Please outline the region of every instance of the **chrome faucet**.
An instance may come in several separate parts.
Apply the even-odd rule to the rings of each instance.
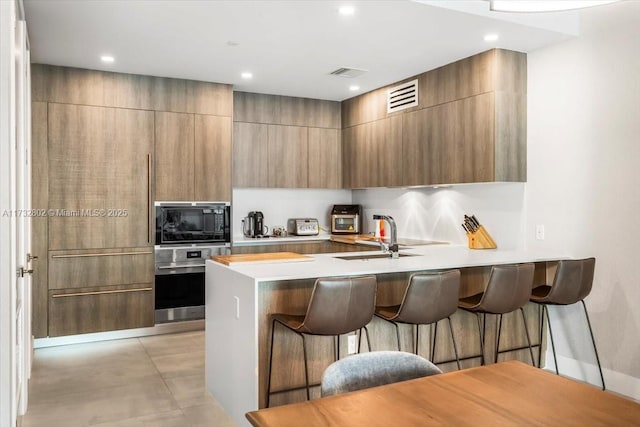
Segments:
[[[391,233],[389,245],[385,244],[381,238],[379,242],[383,252],[390,252],[392,258],[399,258],[399,250],[397,240],[397,227],[395,221],[391,216],[374,214],[373,217],[374,220],[385,220],[389,224],[391,229]]]

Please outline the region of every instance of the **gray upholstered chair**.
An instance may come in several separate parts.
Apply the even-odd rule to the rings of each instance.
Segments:
[[[280,313],[271,314],[272,323],[271,328],[271,346],[269,360],[266,406],[269,407],[271,393],[271,383],[275,325],[279,324],[296,333],[302,338],[307,399],[310,399],[310,394],[306,344],[305,335],[335,336],[339,339],[339,335],[360,330],[364,327],[369,347],[370,341],[366,325],[373,319],[377,286],[376,276],[365,276],[361,277],[327,278],[316,280],[305,316]],[[339,346],[335,353],[335,359],[339,360]],[[358,345],[358,353],[360,349],[360,339]],[[281,392],[289,390],[278,390]]]
[[[484,292],[460,299],[458,303],[459,308],[476,314],[481,346],[481,356],[482,365],[485,365],[484,348],[484,338],[483,327],[480,320],[480,314],[494,314],[499,315],[498,333],[496,338],[495,361],[497,362],[499,350],[502,320],[502,315],[517,310],[521,312],[532,364],[535,364],[527,323],[523,307],[527,304],[531,295],[534,278],[534,264],[530,263],[523,264],[493,266],[490,275],[487,286]]]
[[[399,323],[416,325],[415,348],[415,354],[418,354],[419,342],[419,325],[435,324],[430,359],[434,363],[438,321],[448,319],[456,362],[459,370],[460,364],[450,316],[458,309],[458,296],[460,284],[460,270],[453,270],[443,272],[414,274],[411,277],[400,305],[390,306],[376,306],[376,316],[395,325],[398,349],[401,350],[400,342]]]
[[[378,351],[353,355],[333,363],[324,372],[321,385],[321,395],[324,397],[412,379],[441,373],[440,369],[426,359],[411,353],[396,351]]]
[[[588,296],[592,288],[595,266],[595,258],[585,258],[587,259],[569,260],[560,260],[551,286],[545,285],[539,286],[533,289],[530,299],[533,303],[542,304],[541,334],[543,330],[545,313],[549,330],[552,350],[554,357],[556,373],[559,374],[558,365],[556,356],[552,330],[547,305],[570,305],[581,301],[583,306],[601,378],[603,391],[605,388],[605,383],[594,337],[584,299]],[[540,352],[539,356],[541,356],[541,347]],[[538,358],[540,363],[541,357]]]

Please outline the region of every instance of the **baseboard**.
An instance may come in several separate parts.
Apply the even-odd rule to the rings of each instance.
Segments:
[[[598,387],[602,386],[599,371],[597,365],[592,364],[563,356],[558,356],[558,362],[559,370],[561,375],[592,384]],[[607,390],[626,396],[640,402],[640,378],[633,377],[610,369],[603,368],[603,373]],[[555,365],[552,352],[548,351],[545,356],[545,370],[555,373]]]
[[[57,337],[38,338],[34,340],[34,348],[41,348],[64,345],[86,343],[118,339],[133,338],[156,335],[202,330],[205,328],[205,320],[194,320],[192,321],[184,321],[180,322],[159,324],[151,327],[104,332],[85,334]]]

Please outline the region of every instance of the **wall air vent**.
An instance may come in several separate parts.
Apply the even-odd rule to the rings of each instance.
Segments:
[[[369,71],[368,70],[358,69],[355,68],[341,67],[329,73],[329,75],[340,76],[338,77],[354,78],[362,75]]]
[[[418,104],[418,80],[416,79],[392,88],[387,91],[387,113],[391,113],[419,105]]]

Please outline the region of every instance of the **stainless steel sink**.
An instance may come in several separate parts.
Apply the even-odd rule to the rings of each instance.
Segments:
[[[383,258],[391,259],[391,254],[385,253],[375,254],[353,255],[337,256],[333,258],[336,258],[346,260],[361,260],[366,261],[370,259],[385,259]],[[403,257],[418,256],[412,254],[400,253],[399,256]]]

